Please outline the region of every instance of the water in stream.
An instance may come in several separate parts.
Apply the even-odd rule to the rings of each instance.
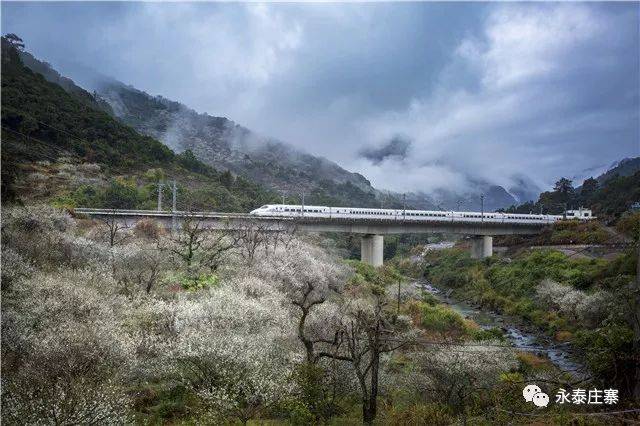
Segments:
[[[502,329],[508,340],[515,348],[548,358],[553,364],[561,370],[569,373],[578,378],[584,378],[588,375],[584,366],[573,359],[568,344],[559,344],[542,338],[531,332],[525,331],[511,324],[507,324],[501,315],[480,310],[463,302],[452,300],[447,293],[443,292],[426,281],[415,281],[413,285],[431,294],[463,316],[473,320],[485,329],[496,327]]]

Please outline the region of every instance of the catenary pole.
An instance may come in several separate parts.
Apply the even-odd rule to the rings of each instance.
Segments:
[[[174,178],[172,188],[172,213],[173,211],[172,220],[172,229],[174,232],[177,228],[177,219],[176,214],[177,208],[176,210],[177,200],[177,190],[176,181]]]
[[[158,203],[157,209],[158,211],[162,211],[162,191],[164,184],[163,182],[159,182],[158,185],[158,198],[157,205]]]

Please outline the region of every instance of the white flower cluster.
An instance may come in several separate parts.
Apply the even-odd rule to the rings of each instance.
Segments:
[[[176,302],[175,332],[176,338],[170,356],[186,366],[184,377],[210,405],[211,409],[245,420],[252,417],[261,410],[289,395],[293,390],[290,377],[294,364],[300,357],[296,353],[296,343],[288,310],[283,308],[285,301],[280,293],[272,289],[269,285],[254,278],[248,278],[212,289],[202,297],[182,299]]]
[[[96,282],[94,274],[81,271],[67,271],[59,273],[38,273],[14,286],[3,302],[3,366],[11,371],[3,381],[3,414],[9,422],[59,424],[118,423],[128,416],[128,397],[118,382],[128,375],[135,360],[135,342],[124,326],[123,321],[126,316],[126,302],[116,295],[100,289],[114,284],[104,277]]]
[[[538,299],[543,305],[559,311],[559,312],[572,318],[583,322],[588,325],[597,325],[606,317],[610,309],[611,297],[608,292],[600,290],[589,294],[571,287],[567,285],[563,285],[550,280],[543,280],[538,286],[536,290]]]
[[[479,389],[489,389],[494,386],[501,372],[517,368],[518,362],[513,350],[495,346],[498,342],[486,341],[488,342],[470,342],[466,344],[454,345],[429,345],[420,350],[409,355],[411,371],[399,376],[395,377],[391,387],[405,389],[409,394],[428,395],[430,400],[456,405],[461,405]]]

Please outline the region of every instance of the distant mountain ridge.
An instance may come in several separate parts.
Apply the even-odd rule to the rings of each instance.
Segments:
[[[614,163],[611,168],[597,177],[596,179],[601,186],[604,183],[609,179],[615,176],[620,176],[624,177],[632,175],[639,171],[640,171],[640,157],[633,158],[627,158],[623,159],[618,162]]]

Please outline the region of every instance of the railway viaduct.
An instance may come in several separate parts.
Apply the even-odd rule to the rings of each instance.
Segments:
[[[77,215],[85,215],[92,218],[112,218],[132,225],[143,219],[151,218],[169,227],[175,228],[180,226],[180,222],[186,219],[198,220],[211,229],[230,230],[245,229],[250,226],[258,226],[261,230],[272,232],[300,231],[305,232],[336,232],[362,234],[361,245],[361,260],[376,266],[381,266],[383,262],[383,235],[396,234],[429,233],[447,233],[471,236],[471,254],[473,258],[484,258],[492,255],[493,236],[521,234],[529,235],[538,233],[547,225],[542,223],[503,223],[487,222],[479,219],[471,220],[452,219],[442,220],[414,220],[407,218],[403,220],[391,221],[387,219],[371,218],[322,218],[306,216],[287,217],[261,216],[234,213],[137,210],[121,210],[78,208],[73,211]]]

